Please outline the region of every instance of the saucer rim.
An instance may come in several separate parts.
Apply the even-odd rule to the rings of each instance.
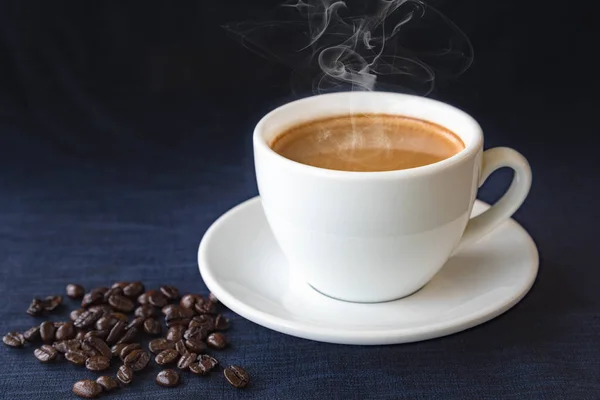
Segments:
[[[245,318],[257,324],[282,333],[305,339],[330,343],[354,345],[380,345],[409,343],[441,337],[457,333],[484,323],[504,313],[514,306],[526,296],[535,282],[539,269],[539,252],[533,239],[525,229],[512,218],[506,221],[501,225],[510,224],[512,229],[520,230],[527,240],[522,246],[527,246],[534,264],[529,269],[529,274],[522,281],[519,289],[515,290],[512,296],[469,314],[435,324],[430,324],[420,327],[411,327],[376,330],[357,330],[341,331],[336,329],[314,325],[307,329],[306,322],[291,321],[247,305],[223,287],[218,281],[209,267],[206,257],[207,253],[207,247],[215,233],[228,218],[235,218],[237,214],[261,201],[260,196],[256,196],[242,202],[230,209],[213,222],[202,237],[198,249],[198,263],[200,274],[209,290],[226,306],[232,311]],[[486,202],[475,200],[484,210],[490,207]],[[391,302],[401,302],[401,298]]]

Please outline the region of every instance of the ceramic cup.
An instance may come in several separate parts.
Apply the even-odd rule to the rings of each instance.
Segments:
[[[483,135],[480,125],[465,112],[446,104],[422,97],[384,92],[344,92],[309,97],[286,104],[270,112],[260,120],[254,131],[253,142],[257,182],[266,217],[277,241],[299,279],[303,279],[319,292],[337,299],[355,302],[383,302],[410,295],[425,285],[457,250],[478,240],[509,218],[522,204],[530,189],[532,177],[528,161],[515,150],[501,147],[483,151]],[[451,157],[436,163],[410,169],[380,172],[354,172],[323,169],[291,161],[274,152],[269,145],[275,137],[297,123],[349,113],[381,113],[414,117],[444,126],[459,136],[465,145],[465,149]],[[478,188],[490,174],[501,167],[511,167],[515,172],[511,186],[501,199],[481,215],[470,218]]]

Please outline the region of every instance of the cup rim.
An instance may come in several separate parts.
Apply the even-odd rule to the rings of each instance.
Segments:
[[[277,160],[287,167],[325,177],[345,179],[381,179],[406,178],[434,174],[466,160],[483,147],[483,135],[481,127],[475,119],[463,110],[449,104],[436,100],[419,96],[399,93],[371,91],[369,92],[342,92],[313,95],[289,102],[275,108],[262,117],[256,125],[253,134],[253,142],[254,148]],[[434,163],[412,168],[386,171],[349,171],[328,169],[304,164],[287,158],[274,151],[268,144],[263,135],[264,127],[268,120],[278,113],[284,112],[288,109],[312,102],[317,98],[330,97],[346,97],[351,95],[366,96],[389,96],[403,98],[408,98],[445,108],[461,116],[471,127],[476,134],[474,139],[465,144],[465,148],[452,156]],[[342,113],[331,113],[332,118]],[[464,141],[461,134],[451,130],[456,134]],[[437,121],[429,121],[443,126]],[[403,116],[402,112],[395,115]],[[420,118],[426,121],[428,119]]]

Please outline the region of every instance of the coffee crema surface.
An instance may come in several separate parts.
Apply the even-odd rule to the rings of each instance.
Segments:
[[[294,126],[276,136],[270,144],[272,150],[284,157],[303,164],[326,169],[362,172],[390,171],[413,168],[435,163],[450,157],[463,150],[465,146],[459,137],[448,129],[431,122],[404,116],[381,114],[354,114],[330,117],[311,121]]]

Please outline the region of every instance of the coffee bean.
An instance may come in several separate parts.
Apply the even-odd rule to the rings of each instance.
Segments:
[[[157,354],[167,349],[173,349],[174,347],[174,343],[164,338],[159,338],[151,341],[150,341],[149,345],[149,349],[152,353]]]
[[[153,290],[151,290],[147,292],[148,298],[148,303],[156,307],[163,307],[168,303],[168,299],[159,291]]]
[[[175,304],[168,304],[163,307],[162,306],[161,313],[165,316],[174,311],[176,309],[180,307],[179,305]]]
[[[138,296],[137,301],[138,304],[143,305],[149,304],[148,295],[147,293],[142,293],[142,294]]]
[[[99,304],[103,302],[104,300],[104,293],[100,291],[93,291],[86,293],[83,297],[81,304],[81,308],[86,308],[90,306]]]
[[[247,386],[249,382],[249,376],[247,372],[241,367],[234,365],[232,365],[227,367],[224,371],[224,375],[228,382],[233,386],[237,388],[243,388]]]
[[[78,330],[76,335],[75,339],[83,340],[85,338],[86,332],[85,330]]]
[[[100,355],[96,355],[98,356],[93,356],[88,358],[85,363],[85,365],[88,370],[95,371],[101,371],[106,369],[110,367],[110,359],[111,358]]]
[[[67,352],[68,351],[67,342],[66,340],[61,340],[63,341],[57,341],[52,344],[52,345],[59,353],[63,354]]]
[[[118,321],[122,321],[127,322],[129,318],[128,317],[127,315],[119,312],[114,312],[110,315]]]
[[[85,334],[84,339],[90,337],[97,337],[103,340],[106,340],[110,331],[108,330],[91,330],[93,331],[89,331]]]
[[[111,347],[111,353],[113,357],[119,357],[122,349],[129,345],[123,344],[117,344]]]
[[[43,342],[47,344],[51,344],[54,340],[55,334],[56,329],[53,323],[49,321],[45,321],[47,322],[43,322],[40,326],[40,335]]]
[[[126,365],[127,364],[131,366],[134,371],[139,371],[145,368],[148,364],[150,359],[150,355],[146,351],[139,349],[137,349],[128,354],[124,361]]]
[[[190,364],[189,368],[192,373],[203,376],[206,375],[214,369],[218,365],[218,361],[212,357],[208,355],[202,355],[198,357],[198,361]]]
[[[122,338],[126,331],[127,324],[128,323],[124,321],[120,321],[115,324],[115,325],[110,331],[106,341],[108,344],[112,345],[116,343]]]
[[[101,317],[103,313],[101,310],[96,310],[92,311],[88,310],[82,313],[74,322],[75,327],[82,329],[88,328],[94,324]]]
[[[145,289],[144,285],[140,282],[132,282],[124,288],[123,289],[125,296],[134,299],[139,296],[143,293]]]
[[[214,331],[215,327],[215,321],[212,316],[207,314],[204,314],[193,317],[189,324],[189,328],[199,327],[203,328],[204,332],[208,333]]]
[[[130,343],[134,341],[136,337],[138,332],[138,328],[134,327],[133,327],[126,330],[125,333],[117,343]]]
[[[65,323],[58,327],[55,333],[55,340],[59,341],[62,340],[67,340],[75,338],[76,334],[75,328],[73,323],[69,322],[70,323]]]
[[[135,318],[128,324],[127,329],[136,328],[139,330],[142,327],[145,320],[145,318],[143,317],[139,317]]]
[[[103,340],[98,337],[89,337],[84,340],[84,343],[91,347],[92,349],[96,350],[99,354],[108,358],[112,357],[112,353],[110,348]]]
[[[44,310],[43,303],[40,299],[34,298],[31,302],[26,312],[30,315],[33,316],[38,316],[42,314]]]
[[[72,392],[76,395],[83,398],[96,398],[102,391],[102,387],[96,382],[92,380],[80,380],[73,385]]]
[[[174,300],[178,298],[179,298],[179,292],[177,288],[173,286],[168,285],[164,285],[160,287],[161,294],[162,293],[167,299],[172,300]]]
[[[188,340],[192,338],[201,340],[206,338],[208,335],[208,331],[206,330],[201,326],[195,326],[190,328],[189,328],[185,331],[183,335],[184,339]]]
[[[34,350],[34,356],[41,362],[49,362],[55,359],[57,355],[57,350],[53,347],[50,345],[44,344],[46,345],[41,346],[41,347]]]
[[[188,351],[183,340],[179,340],[179,341],[175,343],[175,349],[180,353],[178,354],[183,355],[187,353]]]
[[[223,331],[228,329],[229,327],[229,320],[220,314],[215,318],[214,327],[215,330]]]
[[[122,361],[124,361],[129,354],[133,351],[136,350],[141,349],[141,347],[140,343],[130,343],[132,344],[124,345],[124,346],[121,351],[120,350],[119,356]]]
[[[113,288],[119,288],[123,289],[131,283],[128,282],[116,282],[110,287]]]
[[[96,321],[95,326],[96,330],[111,330],[115,323],[116,325],[117,319],[113,317],[111,316],[113,315],[105,315]]]
[[[125,384],[129,384],[132,382],[134,373],[132,367],[126,364],[124,364],[119,367],[117,374],[117,378],[121,383]]]
[[[205,351],[207,347],[205,342],[201,340],[193,338],[192,338],[185,341],[185,344],[188,350],[192,352],[201,353]]]
[[[217,332],[209,335],[206,341],[207,345],[215,349],[223,349],[228,345],[226,337],[221,333]]]
[[[157,315],[155,307],[149,304],[145,304],[140,306],[135,309],[135,316],[138,317],[143,317],[147,318],[152,317]],[[167,307],[169,306],[164,306]]]
[[[100,377],[96,379],[96,383],[97,383],[102,387],[103,391],[108,392],[114,390],[119,387],[119,385],[118,381],[114,378],[110,376],[100,376]]]
[[[155,358],[155,362],[160,365],[165,365],[174,362],[178,359],[180,355],[178,351],[174,349],[168,349],[159,353]]]
[[[183,338],[183,334],[185,330],[185,327],[178,325],[169,328],[166,337],[166,339],[172,341],[172,342],[176,342],[182,339]]]
[[[95,312],[99,312],[101,313],[101,317],[105,315],[109,315],[113,313],[113,310],[110,305],[106,304],[96,304],[98,305],[93,305],[87,308],[88,311]]]
[[[85,291],[84,287],[78,284],[68,284],[66,287],[66,295],[71,298],[74,299],[79,299],[83,297],[85,293]]]
[[[133,311],[135,307],[135,303],[132,300],[125,296],[116,294],[111,296],[108,300],[108,302],[115,310],[120,311],[125,313],[129,313]]]
[[[26,341],[30,342],[34,342],[40,340],[40,330],[39,326],[34,326],[23,333],[23,336]]]
[[[81,341],[77,339],[70,339],[72,340],[68,340],[58,341],[53,343],[53,347],[60,353],[64,354],[70,351],[80,351],[81,349]]]
[[[62,296],[58,295],[54,295],[56,296],[49,296],[45,298],[42,302],[42,307],[43,307],[45,311],[52,311],[62,304]]]
[[[193,309],[194,305],[199,301],[204,301],[201,296],[194,294],[187,294],[182,297],[180,301],[180,306],[184,308],[191,309]]]
[[[212,303],[218,304],[219,302],[218,298],[211,292],[208,297],[209,301],[214,302]]]
[[[159,321],[153,318],[149,318],[144,321],[144,330],[147,334],[154,335],[158,335],[162,332],[162,327]]]
[[[75,321],[82,313],[86,311],[86,309],[82,308],[81,308],[71,311],[70,316],[71,321]]]
[[[190,323],[190,316],[186,316],[183,311],[188,309],[183,309],[179,310],[175,309],[169,313],[165,316],[165,323],[169,328],[173,326],[179,325],[186,326]]]
[[[178,385],[180,380],[179,374],[175,370],[167,369],[159,372],[156,378],[156,383],[163,387],[174,387]]]
[[[83,351],[79,350],[75,350],[73,351],[69,351],[65,353],[65,359],[74,364],[80,366],[85,365],[86,361],[89,357]]]
[[[111,288],[104,294],[103,299],[103,300],[105,303],[109,302],[110,297],[114,295],[118,295],[123,296],[124,294],[123,289],[119,287],[113,287],[115,288]]]
[[[216,304],[210,301],[203,301],[202,303],[198,302],[194,305],[194,309],[197,313],[202,314],[216,314],[217,310]]]
[[[181,355],[181,357],[178,362],[177,365],[178,368],[183,370],[188,369],[191,363],[195,362],[197,355],[196,353],[192,353],[186,352],[185,354]]]

